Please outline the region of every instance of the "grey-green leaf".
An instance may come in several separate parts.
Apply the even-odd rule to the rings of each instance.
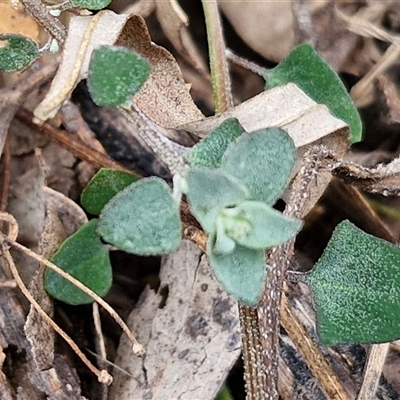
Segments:
[[[400,338],[400,249],[396,246],[361,231],[347,220],[337,226],[323,254],[313,269],[305,278],[313,293],[317,316],[317,328],[321,341],[327,345],[334,345],[340,343],[376,343],[387,342]]]
[[[100,10],[106,7],[110,4],[112,0],[72,0],[72,4],[77,7],[84,8],[92,10]]]
[[[302,221],[285,216],[280,212],[261,202],[245,201],[236,207],[222,210],[219,217],[222,219],[226,234],[233,239],[240,245],[253,249],[263,249],[277,246],[285,242],[294,236],[301,229]]]
[[[211,235],[208,241],[208,247],[207,252],[210,264],[216,277],[224,287],[227,292],[233,296],[239,301],[250,307],[254,307],[260,300],[266,277],[266,267],[265,252],[262,250],[254,250],[237,245],[233,252],[226,254],[218,254],[214,252],[214,247],[215,237]]]
[[[186,181],[188,186],[187,199],[193,214],[201,224],[204,230],[208,233],[215,231],[215,222],[218,212],[225,207],[237,205],[248,197],[248,192],[244,186],[234,178],[219,170],[202,167],[194,167],[187,172]]]
[[[98,231],[105,241],[127,252],[142,255],[155,255],[169,253],[177,248],[181,239],[181,229],[179,209],[179,205],[173,197],[171,190],[165,182],[159,178],[152,177],[140,180],[127,187],[111,199],[103,209],[100,215]]]
[[[100,296],[105,296],[111,287],[112,279],[112,273],[108,249],[101,241],[96,231],[98,219],[94,219],[84,225],[64,242],[51,260],[55,264],[81,282],[93,291]],[[82,291],[52,270],[47,269],[45,273],[44,283],[46,291],[53,297],[66,303],[74,305],[92,303],[93,299]]]
[[[38,45],[30,39],[23,36],[11,34],[4,35],[0,35],[0,70],[9,72],[21,70],[27,66],[39,56],[39,52]]]
[[[134,182],[138,180],[138,177],[132,174],[125,172],[107,168],[101,168],[90,181],[81,194],[81,204],[90,214],[99,215],[102,209],[111,199],[114,196],[120,191]]]
[[[235,177],[250,191],[250,200],[260,201],[272,205],[281,195],[288,184],[292,173],[297,155],[297,151],[291,138],[286,132],[278,128],[271,128],[249,133],[244,133],[235,141],[229,145],[221,161],[221,170],[226,173]]]
[[[97,105],[102,106],[117,106],[124,103],[138,91],[148,78],[150,74],[150,66],[147,60],[127,48],[118,46],[101,46],[93,51],[89,67],[88,80],[88,88],[92,98]]]
[[[326,61],[321,58],[311,45],[306,43],[298,46],[277,66],[266,73],[266,86],[268,89],[291,82],[295,83],[301,89],[311,98],[318,103],[327,105],[333,115],[347,123],[350,128],[350,141],[354,143],[362,140],[362,124],[360,116],[353,102],[341,80],[337,74]]]
[[[191,148],[187,155],[188,161],[194,166],[203,166],[211,168],[218,168],[220,165],[221,159],[229,144],[240,136],[245,131],[236,119],[231,118],[226,120],[215,129],[209,133],[206,137],[197,144]]]

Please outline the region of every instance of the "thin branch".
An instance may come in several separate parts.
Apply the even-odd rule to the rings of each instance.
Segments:
[[[125,334],[127,335],[132,344],[132,349],[135,354],[140,357],[144,356],[145,352],[143,346],[139,344],[125,323],[112,307],[93,291],[72,276],[61,269],[57,266],[38,254],[16,242],[16,241],[0,232],[0,240],[21,251],[30,257],[42,263],[47,267],[54,271],[81,290],[102,306],[120,326]],[[1,219],[5,219],[8,214],[4,213],[0,213]],[[17,237],[14,234],[13,237]]]
[[[359,393],[358,392],[357,400],[372,400],[376,399],[376,392],[378,388],[380,379],[387,356],[389,351],[390,343],[386,343],[382,344],[376,344],[372,346],[370,352],[368,356],[368,360],[367,364],[365,368],[362,386]]]
[[[60,21],[59,19],[49,13],[49,11],[43,3],[39,0],[20,0],[26,9],[37,21],[51,36],[57,40],[60,45],[64,45],[67,35],[67,31],[64,25]]]
[[[319,383],[327,395],[329,399],[336,400],[350,400],[349,395],[343,387],[335,373],[329,364],[297,317],[292,310],[287,296],[283,293],[281,305],[282,306],[280,322],[303,357],[313,375],[316,377]]]
[[[20,109],[17,113],[17,117],[29,126],[45,134],[77,157],[93,165],[98,168],[107,167],[130,173],[134,173],[140,177],[140,174],[126,168],[112,159],[107,155],[100,152],[87,145],[77,138],[60,129],[57,128],[46,122],[40,125],[34,123],[33,121],[34,117],[32,113],[25,109]]]
[[[98,377],[99,382],[109,385],[112,383],[113,377],[105,370],[98,370],[81,351],[74,341],[61,329],[41,307],[30,293],[28,289],[23,282],[20,276],[7,246],[4,240],[1,244],[1,252],[8,264],[15,281],[22,292],[36,311],[46,323],[50,325],[52,329],[60,335],[68,344],[76,354],[88,368],[93,373]]]

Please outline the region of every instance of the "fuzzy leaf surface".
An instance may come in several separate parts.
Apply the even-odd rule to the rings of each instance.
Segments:
[[[107,168],[102,168],[96,173],[82,192],[81,197],[81,204],[90,214],[99,215],[103,207],[120,191],[139,179],[136,176],[125,172]]]
[[[400,249],[392,244],[365,233],[357,228],[347,220],[337,226],[323,254],[311,272],[307,274],[305,280],[309,285],[312,291],[316,308],[317,318],[317,328],[321,341],[326,345],[334,345],[340,343],[378,343],[391,341],[400,338]]]
[[[233,239],[237,243],[243,246],[253,249],[263,249],[277,246],[285,242],[295,235],[301,228],[302,222],[296,219],[287,217],[280,212],[261,202],[245,201],[236,207],[223,210],[220,215],[225,231],[226,235]]]
[[[125,102],[137,92],[145,82],[150,74],[150,65],[144,58],[132,51],[124,47],[123,46],[101,46],[93,51],[89,67],[88,82],[88,88],[92,98],[97,105],[102,106],[117,106]]]
[[[211,168],[218,168],[220,165],[221,159],[229,144],[240,136],[244,131],[244,130],[237,120],[238,119],[230,118],[223,122],[215,129],[211,132],[202,140],[199,143],[192,147],[187,156],[190,163],[195,166],[203,166]]]
[[[294,165],[297,156],[297,152],[292,140],[286,132],[278,128],[271,128],[249,133],[244,133],[236,140],[229,145],[223,156],[221,163],[221,170],[234,177],[242,183],[249,190],[250,194],[249,199],[266,203],[272,205],[279,198],[289,182]]]
[[[83,225],[75,234],[66,239],[52,258],[51,261],[84,284],[100,296],[105,296],[111,287],[112,279],[112,273],[108,249],[101,241],[96,231],[97,229],[98,220],[94,219]],[[45,273],[45,289],[51,296],[66,303],[74,305],[93,303],[93,299],[52,270],[47,269]]]
[[[248,192],[244,186],[234,178],[219,170],[202,167],[196,167],[189,170],[186,177],[188,188],[187,199],[193,214],[198,220],[206,232],[211,234],[215,229],[215,221],[218,213],[223,207],[234,206],[245,200],[248,196]]]
[[[151,177],[135,182],[121,191],[108,202],[101,212],[98,231],[105,241],[127,252],[142,255],[155,255],[169,253],[177,248],[181,239],[181,230],[179,206],[172,196],[172,192],[166,183],[160,178]]]
[[[18,35],[7,34],[5,35],[0,35],[0,70],[8,72],[17,71],[21,70],[27,66],[39,56],[38,44],[26,37]]]
[[[243,246],[237,245],[233,251],[227,254],[217,254],[214,250],[215,237],[211,235],[208,240],[208,247],[207,252],[210,264],[216,277],[224,287],[227,292],[246,305],[252,307],[256,305],[260,299],[266,278],[266,263],[264,250],[253,250]]]
[[[100,10],[108,6],[111,2],[111,0],[72,0],[72,4],[77,7],[84,8],[91,10]]]
[[[342,81],[336,73],[325,60],[323,60],[310,44],[302,44],[295,48],[279,65],[267,72],[266,79],[266,88],[268,89],[283,85],[289,82],[295,83],[301,89],[311,98],[319,104],[325,104],[329,109],[333,115],[347,123],[350,128],[350,142],[354,143],[362,140],[362,123],[358,112]]]

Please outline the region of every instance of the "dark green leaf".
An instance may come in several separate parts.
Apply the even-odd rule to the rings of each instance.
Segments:
[[[173,197],[170,188],[161,178],[147,178],[138,181],[125,188],[110,200],[101,212],[98,231],[105,241],[127,252],[142,255],[153,255],[169,253],[177,248],[181,239],[181,231],[179,205]]]
[[[205,231],[209,233],[215,231],[215,220],[218,213],[224,207],[237,205],[248,197],[248,192],[244,186],[240,184],[237,180],[221,171],[204,167],[193,167],[187,174],[186,179],[188,187],[187,199],[193,214],[199,221]]]
[[[267,72],[266,79],[266,88],[268,89],[291,82],[295,84],[317,103],[327,105],[333,115],[347,123],[350,128],[350,139],[351,143],[359,142],[362,138],[362,125],[360,116],[354,104],[341,80],[335,71],[318,54],[309,44],[302,44],[294,49],[278,66]]]
[[[0,35],[0,70],[9,72],[21,70],[27,66],[39,56],[39,52],[38,45],[29,38],[18,35],[6,34],[8,35]]]
[[[125,102],[137,92],[150,75],[150,65],[143,57],[124,47],[112,46],[101,46],[93,51],[91,61],[89,66],[88,83],[88,89],[95,103],[100,106],[116,106]]]
[[[207,252],[211,266],[215,275],[224,287],[227,292],[232,295],[239,301],[251,307],[255,306],[260,299],[264,285],[266,276],[266,264],[264,250],[253,250],[237,245],[234,251],[228,254],[217,254],[214,250],[215,237],[212,234],[209,238]]]
[[[253,249],[263,249],[277,246],[285,242],[295,235],[300,229],[302,224],[300,220],[295,219],[284,216],[282,213],[263,203],[251,201],[246,201],[235,207],[222,210],[218,218],[221,219],[226,235],[234,239],[237,244]]]
[[[96,231],[97,227],[97,218],[83,225],[75,234],[74,234],[65,241],[51,260],[55,264],[84,284],[100,296],[105,296],[111,287],[112,279],[112,272],[109,257],[109,253],[106,247],[101,241]],[[84,304],[93,302],[92,298],[53,271],[47,268],[45,275],[45,289],[51,296],[64,302],[73,305]]]
[[[90,181],[86,187],[82,192],[81,197],[81,205],[90,213],[96,215],[100,213],[102,209],[111,199],[114,196],[120,191],[139,179],[135,176],[125,172],[107,168],[102,168],[97,173]]]
[[[106,7],[110,4],[112,0],[72,0],[72,4],[77,7],[84,8],[92,10],[100,10]]]
[[[221,159],[229,144],[240,136],[245,131],[236,119],[227,119],[220,125],[206,136],[206,137],[193,147],[192,147],[187,156],[190,163],[194,166],[203,166],[211,168],[218,168],[220,165]]]
[[[400,338],[400,248],[366,233],[357,228],[347,220],[337,226],[322,256],[313,269],[305,278],[313,293],[316,308],[318,333],[322,342],[327,345],[334,345],[340,343],[374,343],[387,342]]]
[[[235,141],[229,145],[221,161],[221,170],[238,179],[249,191],[251,200],[260,201],[269,204],[274,204],[288,184],[292,173],[297,154],[297,152],[292,140],[286,132],[278,128],[270,128],[251,133],[244,133]]]

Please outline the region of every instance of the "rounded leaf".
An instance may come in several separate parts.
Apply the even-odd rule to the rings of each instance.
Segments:
[[[88,88],[92,98],[97,105],[102,106],[116,106],[125,102],[137,92],[150,75],[150,65],[143,57],[124,47],[114,46],[101,46],[93,51],[89,67],[88,80]]]
[[[239,124],[238,119],[230,118],[221,123],[217,128],[210,132],[207,136],[194,146],[190,150],[187,155],[188,161],[194,166],[203,166],[211,168],[218,168],[220,165],[221,159],[229,144],[240,136],[244,131],[243,127]]]
[[[285,242],[294,236],[300,229],[302,225],[301,221],[296,219],[287,217],[280,212],[265,204],[260,202],[246,201],[235,207],[222,210],[218,218],[221,219],[226,235],[232,238],[237,243],[243,246],[253,249],[263,249],[277,246]]]
[[[181,238],[181,230],[179,206],[172,196],[170,188],[162,179],[153,177],[140,180],[127,187],[111,199],[103,209],[100,215],[98,231],[105,241],[127,252],[142,255],[155,255],[168,253],[178,248]]]
[[[268,89],[285,84],[289,82],[295,83],[301,89],[311,98],[318,103],[327,105],[333,115],[347,123],[350,128],[350,142],[354,143],[362,140],[362,124],[360,116],[353,102],[340,78],[324,59],[323,60],[310,44],[301,44],[294,49],[286,58],[273,69],[267,72],[266,81],[266,86]]]
[[[201,224],[204,230],[208,233],[215,232],[215,222],[217,215],[222,208],[236,205],[248,198],[248,192],[244,186],[239,183],[236,179],[219,170],[202,167],[194,167],[187,172],[186,181],[188,189],[187,194],[187,198],[191,211]]]
[[[400,338],[400,249],[396,246],[361,231],[348,221],[344,221],[337,226],[323,254],[313,269],[305,278],[311,289],[314,299],[317,318],[317,328],[320,339],[326,345],[334,345],[340,343],[375,343],[388,342]]]
[[[221,161],[221,170],[226,173],[233,176],[247,188],[250,194],[249,199],[263,202],[273,205],[281,195],[288,184],[292,173],[297,155],[297,151],[291,138],[286,132],[278,128],[271,128],[249,133],[244,133],[235,141],[229,145]]]
[[[81,197],[81,204],[90,214],[98,215],[106,204],[120,191],[134,182],[138,180],[138,177],[129,173],[107,168],[102,168],[96,173],[82,192]]]
[[[94,219],[84,225],[64,242],[52,258],[51,261],[65,271],[84,284],[93,291],[100,296],[105,296],[111,287],[112,279],[112,271],[110,262],[108,249],[101,241],[97,233],[97,219]],[[52,270],[47,269],[45,273],[44,284],[46,291],[53,297],[66,303],[74,305],[92,303],[93,299],[89,296]]]
[[[228,254],[217,254],[214,250],[215,238],[212,234],[208,239],[207,252],[210,264],[216,277],[224,287],[227,292],[233,296],[239,301],[250,307],[254,307],[260,299],[264,287],[266,276],[266,267],[265,252],[262,250],[254,250],[237,245],[234,250]]]
[[[106,7],[110,4],[112,0],[72,0],[72,4],[77,7],[93,10],[100,10]]]
[[[30,39],[23,36],[11,34],[0,35],[0,70],[9,72],[21,70],[27,66],[39,56],[39,52],[38,45]]]

